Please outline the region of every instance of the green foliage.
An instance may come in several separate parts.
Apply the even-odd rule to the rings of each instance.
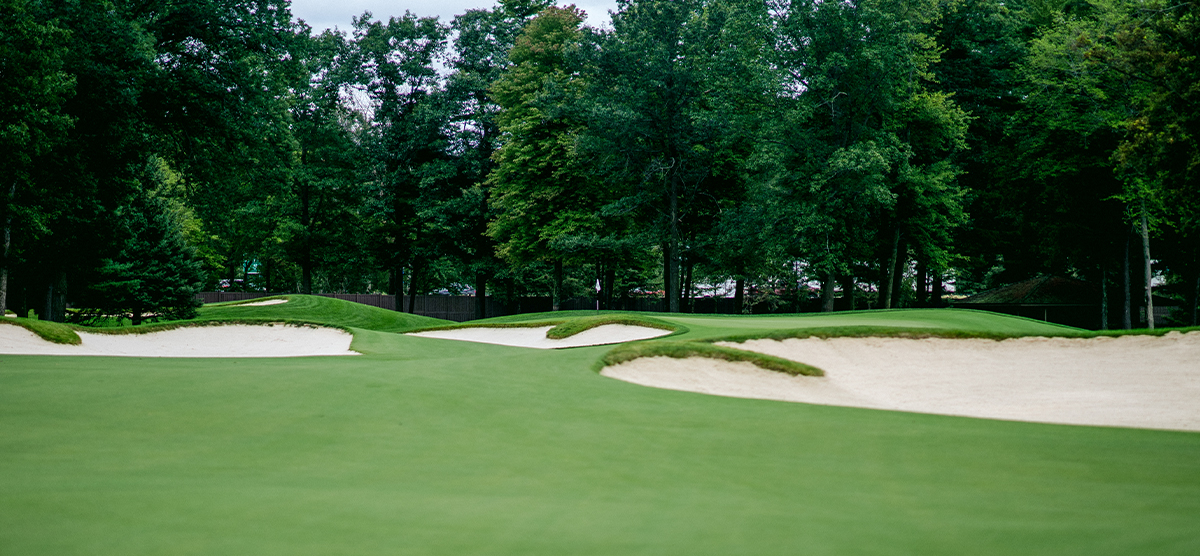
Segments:
[[[574,161],[574,143],[583,125],[563,107],[575,103],[583,85],[569,59],[571,51],[580,47],[582,14],[578,9],[551,7],[542,12],[528,24],[515,42],[509,58],[513,65],[491,87],[492,97],[502,109],[496,120],[507,141],[494,155],[498,166],[488,179],[493,192],[489,201],[497,214],[488,225],[488,235],[497,241],[496,250],[499,256],[516,266],[535,260],[559,260],[570,257],[576,249],[563,249],[572,237],[602,232],[606,229],[595,209],[603,194]]]
[[[82,297],[87,308],[74,316],[84,318],[107,317],[129,318],[135,326],[144,320],[179,320],[193,317],[200,303],[196,298],[201,280],[201,270],[194,251],[184,240],[180,224],[160,199],[139,197],[117,213],[122,231],[122,248],[113,258],[104,260],[88,293]]]

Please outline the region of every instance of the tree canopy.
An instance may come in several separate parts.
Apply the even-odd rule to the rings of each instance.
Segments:
[[[300,292],[475,293],[482,317],[487,294],[508,302],[525,295],[592,298],[611,308],[632,307],[636,298],[656,299],[664,311],[690,311],[706,298],[733,296],[738,310],[831,310],[942,305],[950,292],[960,296],[1048,273],[1090,280],[1122,307],[1124,325],[1163,296],[1191,309],[1172,318],[1194,323],[1200,290],[1200,52],[1200,3],[1152,0],[1002,1],[620,0],[608,27],[591,27],[583,10],[545,0],[503,0],[442,21],[408,12],[384,18],[362,13],[348,30],[313,31],[278,0],[165,2],[0,0],[0,136],[1,306],[55,320],[106,312],[136,321],[186,315],[195,288]]]

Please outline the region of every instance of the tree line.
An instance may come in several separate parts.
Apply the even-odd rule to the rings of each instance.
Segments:
[[[1195,325],[1200,283],[1200,101],[1200,3],[1156,0],[731,0],[619,1],[610,26],[592,28],[581,10],[543,0],[507,0],[442,21],[409,13],[384,20],[364,12],[349,29],[316,32],[290,14],[287,0],[0,0],[0,146],[0,217],[4,227],[0,307],[57,321],[123,315],[135,321],[192,315],[198,289],[419,294],[467,291],[504,300],[533,295],[594,297],[606,309],[637,297],[660,297],[665,311],[689,311],[697,297],[732,290],[738,310],[839,310],[941,305],[950,284],[959,296],[1046,273],[1071,275],[1099,285],[1105,307],[1129,326],[1161,294],[1189,308],[1178,319]]]

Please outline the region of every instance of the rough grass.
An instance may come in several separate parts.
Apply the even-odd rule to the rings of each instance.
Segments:
[[[750,362],[763,369],[785,373],[790,375],[823,376],[824,372],[819,368],[779,357],[700,342],[682,342],[646,341],[625,344],[611,350],[601,360],[599,367],[619,364],[639,358],[661,356],[682,359],[692,357],[703,357],[736,362]]]
[[[0,319],[0,324],[8,324],[23,327],[47,341],[60,344],[77,345],[81,344],[81,339],[71,327],[61,323],[23,318],[12,318],[4,317]]]
[[[1113,337],[1128,335],[1149,335],[1160,336],[1172,332],[1186,333],[1196,331],[1200,331],[1200,327],[1161,329],[1148,329],[1093,331],[1074,329],[1046,332],[1034,335],[1009,332],[998,332],[941,328],[917,328],[864,325],[860,326],[846,326],[772,330],[747,334],[705,338],[704,342],[742,342],[759,339],[783,340],[788,339],[821,338],[845,338],[878,337],[919,339],[928,338],[1001,340],[1033,336],[1042,337],[1084,338]]]

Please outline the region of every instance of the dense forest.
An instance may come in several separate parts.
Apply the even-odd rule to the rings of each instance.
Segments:
[[[52,320],[124,313],[135,321],[191,315],[195,291],[216,289],[294,292],[468,293],[508,300],[519,296],[592,297],[608,308],[630,298],[660,297],[664,310],[688,311],[697,297],[732,295],[741,310],[838,310],[942,305],[947,293],[967,294],[1045,274],[1072,276],[1096,285],[1115,315],[1161,296],[1185,308],[1175,318],[1195,325],[1200,265],[1200,2],[1153,0],[727,0],[619,1],[610,26],[590,27],[579,9],[542,0],[507,0],[442,21],[409,13],[383,20],[364,12],[347,31],[316,32],[290,14],[287,0],[0,0],[0,219],[4,228],[0,307]]]

